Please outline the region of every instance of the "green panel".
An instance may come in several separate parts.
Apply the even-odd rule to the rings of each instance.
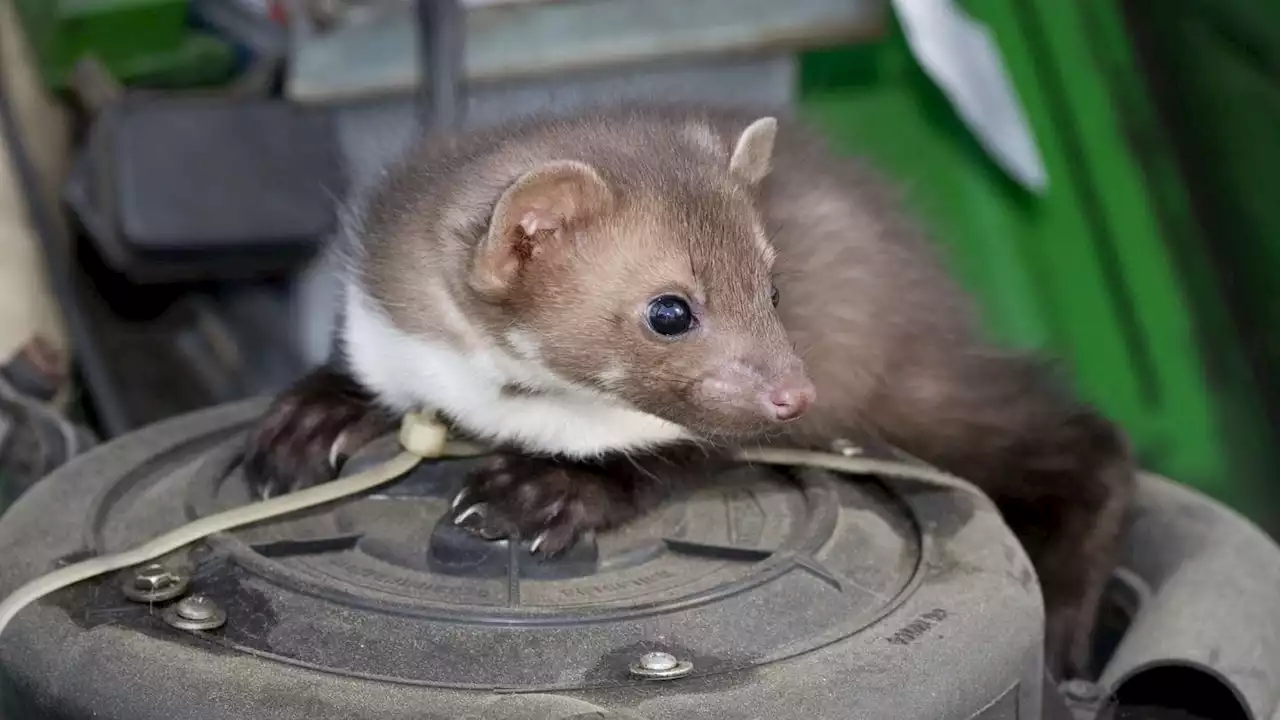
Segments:
[[[982,3],[983,16],[997,32],[1044,149],[1050,172],[1059,184],[1042,205],[1045,235],[1041,266],[1056,298],[1066,331],[1058,340],[1071,348],[1085,394],[1112,409],[1119,420],[1133,426],[1144,450],[1160,450],[1157,460],[1180,476],[1221,494],[1232,477],[1225,472],[1225,458],[1213,427],[1214,415],[1188,308],[1173,270],[1139,166],[1124,137],[1098,58],[1093,54],[1079,4],[1049,0],[1015,3],[1000,0]],[[1094,328],[1115,322],[1118,335],[1101,336]],[[1134,391],[1115,396],[1119,389],[1131,383]]]
[[[1280,417],[1280,302],[1273,288],[1280,266],[1280,204],[1274,200],[1280,180],[1280,5],[1254,0],[1130,0],[1131,26],[1143,39],[1143,53],[1178,151],[1177,155],[1194,187],[1199,223],[1207,230],[1200,247],[1209,260],[1203,272],[1212,276],[1230,297],[1230,325],[1245,342],[1260,397],[1266,402],[1274,424]]]
[[[1068,363],[1081,393],[1126,427],[1146,464],[1247,510],[1257,496],[1261,461],[1236,451],[1241,442],[1255,447],[1261,421],[1247,388],[1213,385],[1199,324],[1218,311],[1212,289],[1188,281],[1162,226],[1171,220],[1185,224],[1185,202],[1169,169],[1148,164],[1132,145],[1134,119],[1113,101],[1123,91],[1131,104],[1143,104],[1120,23],[1106,0],[1062,4],[1055,0],[974,0],[965,6],[993,29],[1040,144],[1052,183],[1042,198],[1023,191],[997,169],[911,57],[898,27],[876,45],[810,54],[802,63],[803,110],[828,129],[839,147],[868,156],[903,185],[908,203],[921,213],[949,253],[960,276],[981,300],[992,334],[1008,344],[1050,351]],[[1218,346],[1216,352],[1238,363],[1239,353]]]
[[[1020,204],[1026,200],[985,157],[964,129],[954,120],[952,110],[918,70],[901,42],[890,43],[811,54],[803,64],[804,110],[828,130],[838,146],[868,157],[901,185],[907,202],[933,225],[935,237],[944,242],[962,277],[974,280],[970,287],[985,300],[992,319],[991,326],[1002,339],[1023,347],[1039,347],[1050,343],[1044,308],[1035,290],[1036,282],[1027,268],[1026,247],[1007,240],[1026,232],[1026,213],[1007,211],[1006,203]],[[857,71],[843,77],[830,70]]]
[[[117,78],[127,83],[152,83],[155,78],[190,78],[194,80],[219,80],[226,77],[234,60],[230,46],[215,38],[194,33],[187,25],[187,0],[16,0],[16,7],[37,58],[45,84],[56,89],[63,89],[76,62],[87,54],[95,57]]]

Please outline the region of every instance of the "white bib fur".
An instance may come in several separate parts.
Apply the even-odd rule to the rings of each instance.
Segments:
[[[690,437],[682,427],[628,406],[593,389],[580,386],[560,378],[536,360],[536,348],[521,353],[532,357],[518,358],[482,338],[480,351],[464,352],[442,340],[413,336],[396,327],[386,312],[355,283],[346,282],[343,346],[354,376],[391,409],[400,412],[423,408],[437,411],[477,438],[516,446],[528,451],[553,453],[575,458],[589,458],[612,452],[638,451]],[[467,322],[445,292],[434,292],[433,301],[446,306],[435,309],[455,324]],[[504,393],[503,387],[512,385],[542,391],[531,395]],[[459,327],[463,333],[475,334],[471,327]]]

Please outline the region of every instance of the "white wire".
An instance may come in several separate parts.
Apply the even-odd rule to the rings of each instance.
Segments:
[[[432,418],[414,413],[405,416],[399,439],[405,451],[390,460],[362,472],[303,490],[228,510],[199,519],[170,531],[132,549],[81,561],[36,578],[20,587],[0,603],[0,634],[22,609],[53,592],[100,575],[150,562],[210,535],[292,513],[363,492],[401,477],[425,458],[472,456],[488,451],[476,445],[447,441],[447,428]],[[740,461],[759,464],[808,467],[850,474],[887,476],[911,480],[982,495],[981,491],[966,481],[928,466],[813,451],[771,448],[741,450],[734,456]]]

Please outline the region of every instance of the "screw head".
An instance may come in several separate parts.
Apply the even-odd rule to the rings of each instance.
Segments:
[[[685,676],[692,672],[693,667],[690,662],[678,660],[675,656],[665,652],[651,652],[644,655],[629,668],[632,675],[641,678],[659,680],[673,679]]]
[[[650,671],[667,671],[672,669],[678,665],[678,662],[674,656],[668,653],[662,652],[652,652],[643,655],[640,661],[641,666]]]
[[[146,590],[154,590],[172,583],[176,580],[175,576],[160,564],[151,564],[140,569],[135,576],[135,582],[139,589]]]
[[[214,616],[218,608],[213,603],[203,596],[193,596],[180,601],[176,607],[176,612],[185,619],[199,621],[206,620]]]
[[[185,593],[189,584],[189,578],[183,573],[172,571],[157,562],[138,569],[123,584],[123,591],[129,599],[139,602],[152,603],[166,601],[180,596]]]
[[[167,609],[162,617],[168,624],[176,628],[186,630],[211,630],[223,626],[227,619],[226,613],[211,599],[202,595],[193,595],[182,600]]]

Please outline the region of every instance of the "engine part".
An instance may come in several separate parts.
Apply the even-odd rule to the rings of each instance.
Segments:
[[[460,718],[870,718],[921,719],[1043,720],[1062,705],[1041,679],[1043,615],[1037,582],[1025,556],[990,504],[968,492],[887,479],[848,480],[814,470],[793,474],[747,466],[713,479],[696,494],[620,531],[602,535],[558,560],[539,559],[522,543],[480,541],[448,522],[448,508],[472,459],[422,464],[399,482],[359,497],[206,539],[164,561],[190,573],[188,596],[152,606],[127,600],[119,577],[87,582],[53,594],[16,616],[0,644],[0,697],[12,717],[150,720],[154,718]],[[0,521],[0,543],[30,549],[0,561],[0,594],[72,558],[129,548],[170,528],[250,500],[235,464],[245,426],[263,407],[256,400],[182,417],[120,439],[75,461],[36,486]],[[1108,667],[1121,684],[1102,683],[1109,693],[1160,664],[1187,661],[1185,649],[1141,652],[1145,632],[1186,635],[1166,611],[1181,601],[1162,594],[1158,574],[1137,562],[1147,597],[1117,656],[1141,657],[1141,667]],[[1259,572],[1230,601],[1257,605],[1280,551],[1202,499],[1177,487],[1222,533],[1198,554],[1212,556],[1216,547],[1254,559]],[[1275,678],[1269,627],[1255,625],[1249,667],[1230,648],[1194,647],[1223,687],[1237,688],[1233,667]],[[345,474],[389,458],[396,444],[384,440],[347,461]],[[1261,719],[1268,699],[1246,689],[1232,696]],[[1144,498],[1164,498],[1168,483],[1144,478]],[[1204,622],[1225,627],[1243,613],[1223,612]],[[1235,665],[1213,666],[1213,652]],[[1139,515],[1136,528],[1159,520]],[[1158,514],[1170,508],[1138,503]]]
[[[315,256],[323,242],[337,228],[336,198],[345,194],[346,180],[328,113],[280,101],[194,97],[127,97],[103,110],[94,121],[85,150],[78,159],[63,193],[110,267],[138,284],[201,280],[235,280],[292,271]]]

